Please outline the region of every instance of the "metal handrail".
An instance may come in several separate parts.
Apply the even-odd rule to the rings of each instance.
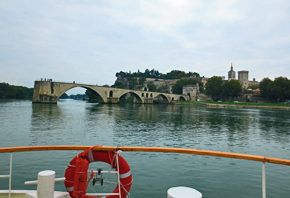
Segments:
[[[254,155],[243,154],[237,153],[221,152],[217,151],[199,150],[193,149],[175,148],[153,147],[112,147],[105,146],[101,147],[95,147],[91,150],[108,151],[115,151],[120,150],[130,152],[153,152],[176,153],[200,155],[221,157],[239,159],[247,160],[264,162],[285,165],[290,166],[290,160],[276,158]],[[24,147],[6,147],[0,148],[0,153],[22,152],[31,151],[38,151],[61,150],[85,150],[91,148],[91,146],[26,146]]]
[[[244,154],[214,151],[202,150],[191,149],[177,148],[151,147],[110,147],[106,146],[90,148],[92,146],[27,146],[25,147],[8,147],[0,148],[0,153],[6,153],[10,152],[11,154],[10,160],[9,191],[9,198],[11,197],[10,193],[11,189],[11,185],[12,163],[12,153],[15,152],[39,151],[60,150],[84,150],[88,149],[102,151],[119,151],[117,150],[132,152],[154,152],[173,153],[190,154],[199,155],[212,156],[230,158],[262,162],[262,193],[263,198],[266,198],[266,184],[265,163],[271,163],[290,166],[290,160],[275,158],[261,156]],[[7,175],[3,175],[0,177],[7,177]]]

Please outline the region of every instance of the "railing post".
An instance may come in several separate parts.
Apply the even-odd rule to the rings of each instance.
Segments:
[[[12,173],[12,153],[11,151],[10,158],[10,165],[9,180],[9,198],[11,198],[11,187]]]
[[[266,179],[265,166],[265,162],[262,162],[262,194],[263,192],[262,197],[265,198],[266,198]]]
[[[118,172],[117,176],[118,178],[117,177],[118,181],[119,195],[120,198],[121,198],[121,188],[120,177],[119,162],[119,158],[118,160],[120,153],[123,151],[119,150],[115,153],[117,153],[116,158]]]

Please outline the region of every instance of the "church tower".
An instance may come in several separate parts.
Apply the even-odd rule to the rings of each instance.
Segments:
[[[235,78],[236,74],[236,73],[233,69],[233,63],[231,63],[231,69],[228,73],[228,80],[235,79],[237,78]]]

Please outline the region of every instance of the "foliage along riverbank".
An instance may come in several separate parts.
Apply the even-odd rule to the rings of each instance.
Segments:
[[[29,88],[22,86],[18,86],[10,85],[7,83],[0,83],[0,99],[32,99],[33,95],[33,88]]]
[[[208,101],[202,102],[187,101],[183,102],[176,103],[174,104],[187,105],[205,105],[219,107],[245,107],[262,108],[276,108],[289,109],[290,111],[290,104],[282,104],[264,103],[245,103],[223,102],[214,102]]]
[[[289,109],[290,111],[290,104],[281,104],[263,103],[251,103],[241,102],[237,103],[233,102],[212,102],[210,101],[200,102],[187,101],[183,102],[176,103],[174,104],[187,105],[205,105],[219,107],[243,107],[264,108],[274,108],[285,109]]]

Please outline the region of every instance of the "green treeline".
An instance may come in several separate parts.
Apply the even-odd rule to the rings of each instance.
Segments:
[[[187,73],[183,71],[176,70],[172,70],[172,71],[165,74],[160,73],[158,70],[151,69],[153,70],[146,69],[143,73],[138,70],[138,72],[131,73],[131,71],[129,72],[130,73],[121,71],[116,73],[116,76],[117,78],[122,77],[130,78],[139,77],[151,78],[162,79],[180,79],[184,77],[188,77],[193,76],[200,77],[200,75],[198,73],[194,72],[189,72]]]
[[[270,101],[274,101],[278,103],[286,100],[290,100],[290,80],[285,77],[278,77],[273,81],[268,78],[264,78],[260,83],[259,86],[261,95],[265,97]]]
[[[233,99],[234,101],[235,97],[240,96],[240,95],[242,91],[242,87],[238,80],[233,79],[224,83],[223,82],[222,78],[217,76],[214,76],[209,79],[208,79],[206,84],[205,87],[205,91],[206,95],[210,96],[214,102],[215,101],[219,100],[222,98],[228,98],[229,100]]]
[[[29,88],[21,86],[18,86],[10,85],[7,83],[0,83],[0,99],[6,98],[9,99],[25,99],[30,98],[30,100],[33,96],[33,88]]]
[[[189,72],[187,73],[183,71],[177,70],[172,70],[172,71],[165,74],[160,73],[158,70],[151,69],[153,70],[146,69],[144,73],[139,71],[134,73],[121,71],[116,73],[116,78],[122,78],[120,77],[126,78],[129,82],[129,83],[125,85],[121,82],[120,81],[116,81],[114,85],[110,86],[112,87],[121,88],[133,89],[137,86],[144,86],[144,82],[146,81],[146,78],[155,78],[155,81],[158,81],[160,79],[164,80],[173,79],[180,79],[172,88],[172,92],[176,94],[181,94],[182,92],[182,86],[184,86],[190,84],[195,84],[198,82],[200,87],[200,91],[203,91],[203,83],[196,79],[185,79],[191,77],[191,76],[200,77],[200,74],[195,72]],[[149,91],[153,91],[162,92],[164,88],[160,87],[158,87],[152,82],[150,82],[146,84],[149,90]]]
[[[265,97],[270,102],[278,103],[288,101],[290,100],[290,80],[285,77],[277,77],[273,82],[270,78],[265,78],[259,83],[259,87],[261,96]],[[208,78],[205,88],[205,93],[209,96],[215,101],[228,96],[229,100],[233,99],[238,96],[242,93],[242,89],[241,85],[238,81],[233,79],[224,83],[220,77],[215,76],[209,79]]]

